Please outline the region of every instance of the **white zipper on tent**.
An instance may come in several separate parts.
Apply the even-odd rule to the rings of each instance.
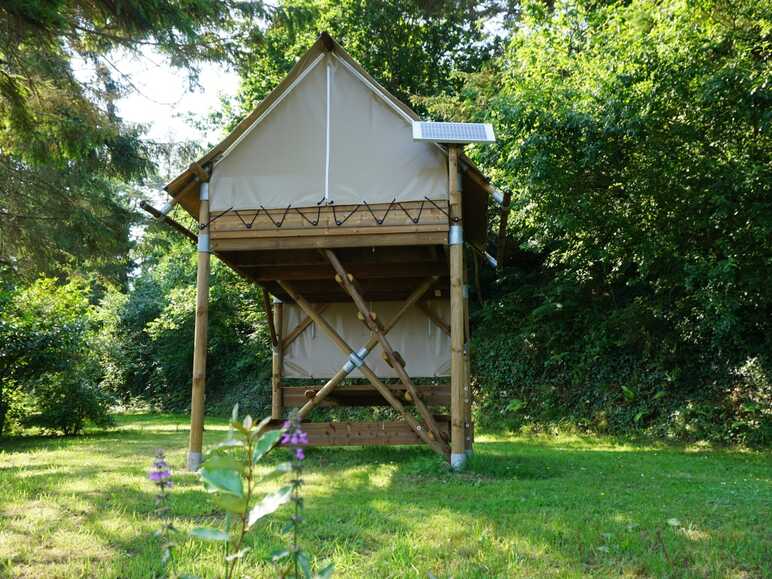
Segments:
[[[331,152],[330,148],[331,132],[331,95],[332,69],[329,59],[326,63],[326,113],[325,136],[325,171],[324,194],[324,201],[329,200],[329,185],[330,163],[330,158]]]
[[[238,144],[274,110],[284,99],[316,66],[324,58],[325,54],[320,54],[310,64],[287,88],[234,142],[224,151],[215,164],[217,164],[227,157]]]

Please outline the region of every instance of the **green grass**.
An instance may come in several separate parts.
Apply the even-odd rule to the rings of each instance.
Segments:
[[[578,436],[540,437],[482,436],[469,469],[462,475],[451,474],[431,452],[422,448],[366,448],[313,449],[308,452],[304,546],[320,560],[331,558],[340,577],[571,577],[582,576],[763,577],[772,575],[772,532],[770,521],[772,460],[770,453],[652,445]],[[155,448],[163,446],[176,469],[172,503],[180,529],[217,522],[217,516],[193,475],[182,472],[187,434],[184,416],[122,416],[116,429],[69,439],[27,438],[0,443],[0,575],[28,577],[149,577],[159,570],[159,550],[151,532],[161,525],[153,513],[154,489],[145,476]],[[281,531],[290,514],[286,509],[255,528],[244,574],[254,577],[272,576],[267,557],[285,541]],[[180,572],[217,577],[218,550],[214,545],[185,540],[178,549]],[[210,445],[224,437],[224,422],[209,423],[206,441]],[[268,464],[282,460],[281,450],[270,455]]]

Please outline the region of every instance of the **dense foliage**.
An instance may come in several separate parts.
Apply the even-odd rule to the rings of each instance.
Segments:
[[[265,33],[247,57],[240,62],[242,86],[236,109],[226,111],[239,117],[247,113],[281,81],[296,61],[317,38],[322,31],[326,31],[345,47],[363,67],[396,96],[407,102],[415,95],[431,96],[458,90],[462,84],[459,73],[476,71],[496,53],[500,45],[500,39],[485,29],[484,23],[492,17],[510,14],[505,5],[495,1],[455,0],[451,2],[412,0],[397,2],[376,2],[365,0],[281,0]]]
[[[520,245],[491,299],[478,317],[478,380],[484,394],[481,417],[490,422],[501,412],[526,420],[576,419],[589,427],[617,431],[649,427],[661,434],[752,441],[770,440],[770,374],[772,359],[772,295],[770,291],[772,224],[772,163],[770,69],[771,5],[752,1],[643,1],[588,8],[583,3],[567,2],[548,12],[541,3],[529,4],[504,56],[479,74],[469,77],[461,103],[435,100],[435,108],[474,111],[497,124],[500,142],[478,157],[515,196],[515,209],[510,226]]]
[[[134,87],[113,62],[121,51],[135,53],[150,47],[170,57],[173,64],[195,71],[196,61],[236,59],[256,28],[248,25],[262,13],[261,3],[230,0],[132,0],[127,2],[62,0],[12,0],[0,4],[0,265],[30,279],[40,272],[58,273],[76,268],[98,269],[112,279],[124,279],[128,268],[129,231],[133,219],[124,184],[143,180],[153,168],[153,145],[140,140],[141,128],[125,124],[116,113],[115,101]]]
[[[87,298],[87,289],[81,281],[74,280],[65,285],[59,285],[52,279],[42,278],[24,289],[0,291],[0,433],[24,426],[37,426],[46,430],[68,434],[80,432],[87,418],[100,425],[110,424],[107,414],[109,400],[98,388],[101,372],[93,353],[96,341],[96,322]]]
[[[192,346],[195,312],[195,249],[187,240],[181,241],[176,233],[170,233],[161,226],[155,224],[146,234],[136,252],[141,261],[130,292],[112,291],[102,302],[100,312],[105,322],[102,334],[102,364],[106,372],[103,387],[127,403],[140,401],[164,409],[186,410],[190,403],[190,386],[192,375]],[[264,318],[259,287],[243,280],[219,261],[214,260],[211,277],[209,313],[209,351],[207,367],[207,392],[209,409],[229,409],[237,400],[244,410],[261,411],[270,404],[270,340]]]

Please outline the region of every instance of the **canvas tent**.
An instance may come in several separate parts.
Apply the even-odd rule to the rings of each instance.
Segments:
[[[190,456],[193,466],[200,456],[206,361],[206,323],[209,259],[212,252],[244,277],[259,284],[274,297],[274,306],[266,307],[274,346],[273,417],[278,421],[289,407],[297,406],[303,419],[318,405],[391,405],[402,420],[376,423],[307,423],[314,444],[424,443],[457,461],[472,447],[471,394],[465,345],[469,336],[463,245],[482,246],[485,242],[489,184],[457,146],[414,140],[411,129],[416,114],[382,87],[334,40],[323,33],[287,76],[220,144],[165,187],[173,201],[198,219],[199,265]],[[296,385],[291,379],[328,379],[325,385]],[[429,406],[450,408],[451,417],[429,412]],[[342,384],[349,378],[366,378],[371,384]],[[431,384],[416,386],[415,377],[434,379]]]

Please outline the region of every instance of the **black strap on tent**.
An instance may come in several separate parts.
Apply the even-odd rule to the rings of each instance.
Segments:
[[[385,212],[383,216],[379,219],[375,214],[368,203],[364,200],[363,202],[365,206],[368,210],[377,224],[382,225],[392,208],[396,203],[396,197],[390,203]]]
[[[284,223],[289,212],[291,207],[290,203],[285,210],[282,217],[279,221],[274,220],[271,214],[261,205],[261,209],[266,213],[273,224],[276,228],[281,228]]]
[[[376,214],[372,206],[365,201],[358,205],[354,205],[350,211],[340,218],[333,200],[325,204],[331,208],[336,226],[342,226],[358,211],[363,207],[367,209],[376,225],[383,225],[393,208],[398,207],[414,225],[419,223],[427,203],[435,207],[453,223],[459,222],[459,218],[451,218],[447,210],[433,200],[427,197],[420,201],[417,213],[414,217],[402,202],[398,202],[395,198],[391,201],[381,217]],[[199,225],[199,229],[205,229],[213,222],[231,211],[236,215],[243,226],[247,229],[252,229],[261,212],[266,215],[275,228],[282,228],[290,211],[294,210],[305,221],[313,227],[319,226],[322,209],[325,205],[323,199],[316,204],[316,214],[312,219],[309,215],[313,214],[304,213],[301,207],[293,207],[291,203],[284,209],[280,220],[275,219],[270,211],[262,205],[248,221],[242,213],[232,207],[210,219],[208,223]]]
[[[242,217],[238,210],[233,210],[239,219],[246,228],[247,229],[251,229],[258,216],[261,213],[259,208],[255,213],[251,220],[248,222]]]
[[[353,210],[346,215],[347,216],[340,221],[337,217],[334,202],[330,202],[329,205],[332,207],[333,215],[336,225],[339,226],[343,225],[353,214],[357,212],[361,205],[355,206]]]

